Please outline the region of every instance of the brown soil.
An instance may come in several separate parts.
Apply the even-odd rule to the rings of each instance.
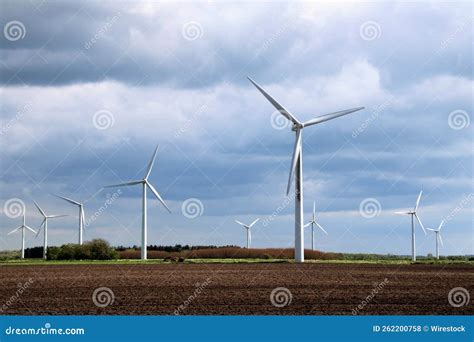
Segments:
[[[470,315],[474,314],[473,301],[464,306],[456,308],[448,303],[448,293],[454,287],[464,287],[474,298],[474,267],[467,265],[420,265],[330,264],[269,264],[210,264],[84,265],[0,266],[0,314],[51,315],[93,314],[124,315],[171,315],[177,313],[187,315],[352,315],[355,308],[360,315]],[[105,286],[113,290],[114,302],[105,307],[97,307],[92,300],[94,289]],[[270,294],[277,286],[286,288],[291,292],[292,302],[282,308],[271,304]],[[31,284],[17,296],[19,285],[24,284],[31,278]]]

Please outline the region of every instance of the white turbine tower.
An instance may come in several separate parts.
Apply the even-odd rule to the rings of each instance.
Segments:
[[[289,112],[273,98],[268,93],[249,77],[249,80],[263,95],[285,118],[292,122],[292,131],[296,132],[296,137],[293,154],[287,189],[288,196],[294,176],[295,178],[295,262],[304,262],[304,243],[303,220],[303,177],[302,154],[302,132],[303,128],[330,120],[362,109],[365,107],[359,107],[327,114],[319,116],[311,120],[305,122],[301,122],[293,115]]]
[[[247,233],[247,249],[249,249],[251,244],[251,229],[260,219],[261,218],[256,218],[251,224],[247,225],[237,220],[235,220],[236,223],[242,226],[246,229]]]
[[[26,207],[25,209],[25,213],[23,213],[23,221],[22,225],[16,228],[7,234],[8,235],[9,235],[19,230],[23,231],[22,232],[22,240],[21,255],[21,259],[24,259],[25,243],[25,229],[27,229],[36,234],[36,231],[34,230],[30,227],[26,225]]]
[[[47,256],[48,236],[48,219],[54,218],[58,218],[67,216],[69,215],[48,215],[44,212],[36,201],[33,201],[36,207],[40,213],[43,217],[43,220],[41,225],[36,234],[36,238],[38,236],[42,227],[44,230],[44,242],[43,257],[46,261]]]
[[[404,215],[411,215],[411,219],[412,241],[412,261],[416,261],[416,250],[415,231],[415,225],[414,218],[416,217],[417,220],[420,226],[425,234],[426,236],[426,231],[422,223],[417,214],[417,212],[420,201],[422,195],[422,191],[421,190],[417,199],[416,204],[413,211],[399,212],[395,212],[395,214]]]
[[[141,180],[130,181],[125,183],[118,184],[106,186],[103,188],[120,187],[141,184],[143,192],[142,195],[142,238],[141,259],[146,261],[147,257],[147,187],[148,187],[165,208],[171,213],[171,211],[155,188],[149,183],[148,178],[150,175],[155,160],[159,145],[157,145],[151,160],[147,168],[146,176]]]
[[[441,236],[440,231],[444,224],[444,219],[440,224],[437,229],[425,228],[435,233],[436,239],[436,259],[439,259],[439,246],[438,242],[443,246],[444,246],[443,241]]]
[[[55,196],[64,200],[74,205],[77,205],[79,209],[79,234],[78,241],[79,245],[83,245],[83,235],[85,223],[84,206],[84,204],[65,197],[59,195],[55,195]]]
[[[316,220],[315,202],[313,202],[313,210],[312,217],[311,221],[304,226],[304,228],[311,226],[312,232],[312,250],[316,249],[314,247],[314,225],[315,225],[327,235],[328,234],[325,230]]]

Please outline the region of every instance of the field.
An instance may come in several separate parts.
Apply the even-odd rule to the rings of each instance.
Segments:
[[[460,307],[449,305],[448,294],[453,287],[464,287],[474,296],[474,267],[470,264],[387,264],[365,263],[331,263],[327,262],[296,264],[285,262],[263,263],[259,262],[239,263],[147,263],[127,262],[105,263],[6,264],[0,265],[0,303],[3,314],[27,314],[32,315],[69,314],[195,315],[199,314],[238,315],[375,315],[416,315],[436,314],[457,315],[474,315],[474,306],[470,303]],[[271,292],[278,287],[287,289],[276,290],[272,305]]]

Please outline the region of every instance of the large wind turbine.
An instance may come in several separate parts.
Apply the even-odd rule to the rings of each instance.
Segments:
[[[30,227],[26,225],[26,207],[25,209],[25,213],[23,213],[23,221],[22,225],[16,228],[7,234],[8,235],[9,235],[19,230],[23,231],[22,232],[22,242],[21,255],[21,259],[24,259],[25,243],[25,229],[27,229],[36,234],[36,231],[34,230]]]
[[[251,224],[247,225],[237,220],[235,220],[236,223],[242,226],[246,229],[247,233],[247,249],[249,249],[251,244],[251,229],[260,219],[261,218],[256,218]]]
[[[328,234],[322,226],[316,221],[315,202],[313,202],[313,210],[312,217],[311,221],[304,226],[304,228],[311,226],[312,232],[312,250],[314,250],[314,225],[315,225],[327,235]]]
[[[444,219],[440,224],[437,229],[425,228],[435,233],[436,237],[436,259],[439,259],[439,249],[438,240],[440,244],[441,243],[442,246],[444,246],[443,241],[441,237],[440,231],[444,224]]]
[[[415,233],[415,225],[414,218],[416,217],[417,220],[420,226],[425,234],[426,236],[426,231],[422,223],[417,214],[417,212],[420,201],[422,195],[422,191],[421,190],[417,199],[416,204],[413,211],[399,212],[395,212],[395,214],[403,215],[408,214],[406,215],[411,215],[411,219],[412,239],[412,261],[416,261],[416,252]]]
[[[82,203],[75,201],[69,198],[64,197],[59,195],[55,195],[55,196],[64,200],[74,205],[77,205],[79,209],[79,234],[78,241],[79,245],[83,245],[83,235],[85,223],[84,208]]]
[[[48,219],[53,218],[58,218],[67,216],[69,215],[48,215],[44,212],[36,201],[33,201],[36,207],[43,217],[43,220],[41,225],[40,226],[36,235],[36,237],[38,236],[41,230],[41,228],[44,228],[44,244],[43,255],[43,259],[47,259],[47,250],[48,242],[47,238],[48,234]]]
[[[319,116],[311,120],[305,122],[301,122],[293,115],[289,112],[273,98],[268,93],[249,77],[249,80],[263,95],[285,118],[292,122],[292,131],[296,132],[296,137],[293,154],[287,189],[288,196],[294,176],[295,178],[295,262],[304,262],[304,243],[303,220],[303,178],[302,155],[302,132],[303,128],[330,120],[362,109],[365,107],[359,107],[327,114]]]
[[[159,145],[157,145],[151,160],[149,163],[145,177],[141,180],[130,181],[125,183],[117,184],[113,185],[105,186],[105,188],[118,187],[128,186],[140,184],[142,185],[143,194],[142,195],[142,238],[141,259],[146,261],[147,257],[147,186],[157,198],[167,210],[171,213],[171,211],[155,188],[149,183],[148,179],[150,175],[155,160]]]

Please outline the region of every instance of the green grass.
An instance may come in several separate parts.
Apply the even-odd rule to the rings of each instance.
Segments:
[[[6,260],[0,261],[0,266],[15,265],[91,265],[127,265],[150,264],[170,264],[174,265],[179,263],[164,261],[161,259],[151,259],[144,261],[137,259],[98,260],[51,261],[47,261],[40,259],[27,259],[23,260],[16,259],[12,260]],[[307,264],[381,264],[405,265],[416,264],[435,264],[439,265],[454,264],[462,264],[474,266],[474,261],[452,260],[437,260],[427,259],[414,262],[404,259],[394,259],[390,260],[306,260]],[[183,262],[186,264],[244,264],[267,263],[294,263],[294,260],[284,259],[252,259],[188,259]]]

